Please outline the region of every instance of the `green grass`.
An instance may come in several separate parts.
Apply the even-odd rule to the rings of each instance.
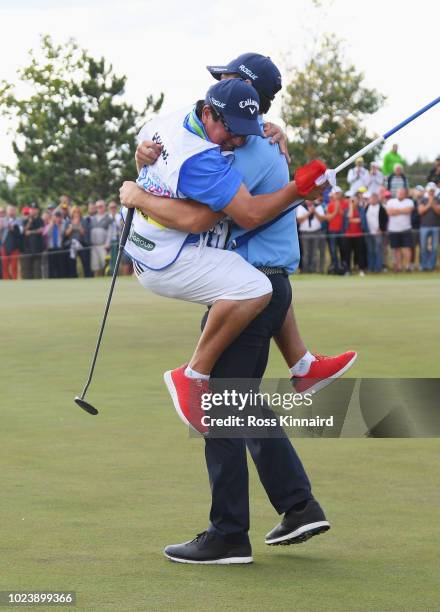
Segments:
[[[188,539],[206,527],[210,495],[200,440],[191,439],[174,414],[161,379],[164,370],[182,363],[194,347],[202,308],[149,295],[132,278],[119,280],[89,400],[101,410],[99,417],[88,416],[72,403],[85,381],[108,286],[108,279],[0,283],[1,356],[0,519],[0,590],[77,590],[78,610],[232,610],[431,610],[439,608],[439,441],[427,439],[301,439],[295,444],[313,480],[315,494],[322,502],[332,523],[332,531],[299,547],[265,548],[262,537],[278,521],[251,466],[251,533],[255,563],[248,567],[209,567],[183,566],[166,561],[161,552],[164,545]],[[353,278],[299,277],[294,284],[297,317],[308,346],[324,353],[354,347],[360,355],[352,375],[387,377],[439,376],[438,335],[439,275]],[[273,348],[268,375],[283,376],[286,368]]]

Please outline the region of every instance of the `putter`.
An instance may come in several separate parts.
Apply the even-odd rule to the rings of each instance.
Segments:
[[[128,212],[119,244],[118,253],[113,274],[110,288],[100,329],[96,346],[89,373],[88,379],[81,395],[74,398],[75,403],[91,415],[98,415],[98,410],[84,399],[92,379],[95,366],[102,338],[115,284],[124,247],[126,243],[134,214],[134,208],[130,208]]]

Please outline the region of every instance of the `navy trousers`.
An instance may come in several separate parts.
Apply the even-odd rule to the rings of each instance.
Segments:
[[[248,475],[246,448],[248,448],[258,471],[259,477],[274,508],[280,515],[297,503],[312,498],[311,485],[303,466],[290,441],[281,429],[276,433],[277,437],[259,438],[205,438],[205,455],[212,495],[209,530],[221,536],[241,535],[246,538],[249,527],[249,508]],[[292,298],[291,286],[287,275],[279,274],[269,277],[273,288],[272,300],[265,309],[224,352],[214,367],[212,374],[213,379],[231,378],[254,379],[258,381],[263,377],[267,365],[271,338],[282,326]],[[201,328],[207,320],[206,313]]]

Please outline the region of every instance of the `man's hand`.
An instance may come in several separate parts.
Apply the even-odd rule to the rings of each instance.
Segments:
[[[142,202],[142,197],[143,191],[135,182],[131,181],[124,181],[124,182],[119,191],[119,197],[122,205],[126,206],[128,208],[137,208]]]
[[[321,185],[317,186],[316,186],[310,191],[306,194],[305,199],[310,200],[315,200],[319,198],[331,185],[327,181]]]
[[[264,123],[263,130],[266,138],[270,138],[270,144],[279,144],[280,151],[285,157],[289,165],[291,163],[291,159],[288,151],[287,140],[287,136],[282,128],[272,123],[268,122]]]
[[[137,147],[135,155],[135,158],[138,171],[145,165],[152,165],[156,162],[162,151],[163,146],[153,142],[154,141],[142,141]]]

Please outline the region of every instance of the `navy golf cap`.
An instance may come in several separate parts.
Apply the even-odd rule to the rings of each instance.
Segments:
[[[260,99],[258,93],[252,86],[241,79],[226,79],[210,87],[205,97],[205,103],[213,107],[218,114],[222,117],[230,131],[234,134],[242,136],[253,135],[264,136],[258,120]]]
[[[213,77],[219,80],[222,74],[239,74],[242,78],[251,80],[252,84],[258,92],[273,100],[276,94],[282,88],[281,79],[281,73],[269,57],[254,53],[245,53],[230,62],[229,64],[221,66],[206,66]]]

